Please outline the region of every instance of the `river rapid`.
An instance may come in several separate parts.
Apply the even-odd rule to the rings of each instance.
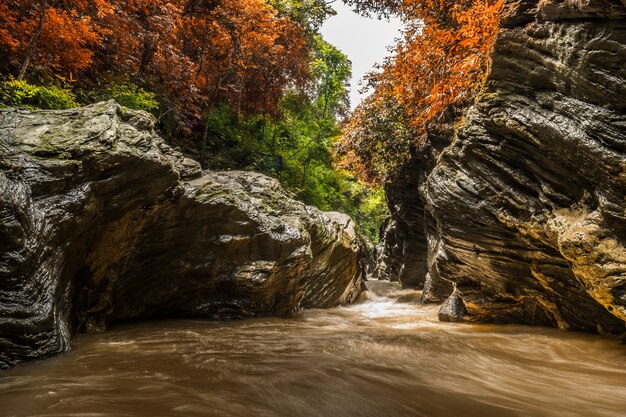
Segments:
[[[0,373],[0,416],[151,416],[290,417],[501,417],[515,416],[576,417],[626,417],[626,347],[609,338],[533,327],[450,324],[437,322],[437,306],[418,305],[419,292],[401,291],[392,283],[370,282],[369,300],[352,306],[323,310],[304,311],[288,319],[266,318],[232,322],[193,320],[163,321],[121,325],[101,335],[78,335],[72,351],[44,361],[22,365]]]

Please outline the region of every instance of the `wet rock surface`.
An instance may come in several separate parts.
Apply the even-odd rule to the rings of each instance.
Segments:
[[[424,216],[428,273],[424,293],[426,300],[441,301],[451,294],[454,282],[471,321],[525,323],[604,333],[623,333],[626,318],[626,99],[626,7],[620,1],[519,1],[515,14],[505,19],[496,47],[492,70],[486,90],[465,117],[465,121],[425,174],[415,169],[412,175],[419,184],[410,188],[420,195],[424,206],[413,209],[413,217]]]
[[[440,321],[445,322],[463,322],[465,317],[468,313],[464,303],[458,292],[453,292],[445,302],[441,306],[438,312],[438,317]]]
[[[361,290],[361,248],[349,219],[335,213],[327,215],[292,199],[276,180],[251,172],[202,172],[199,165],[165,144],[153,131],[154,121],[148,114],[124,109],[111,101],[77,109],[59,112],[0,109],[0,369],[22,361],[48,356],[69,349],[71,334],[77,330],[102,331],[111,323],[156,317],[196,316],[223,319],[270,315],[285,315],[297,309],[327,307],[354,301]]]
[[[424,296],[427,302],[440,302],[446,299],[452,288],[449,282],[434,281],[430,279],[431,249],[436,247],[438,236],[435,223],[430,214],[425,208],[425,183],[428,175],[436,165],[438,156],[444,148],[450,144],[454,130],[453,123],[443,122],[420,138],[420,149],[414,149],[412,157],[392,181],[385,186],[386,194],[391,217],[381,232],[381,241],[379,245],[377,276],[381,279],[400,282],[404,288],[425,288]],[[452,115],[446,114],[444,120],[453,120]]]
[[[385,226],[382,237],[381,248],[381,255],[379,259],[378,278],[399,281],[403,287],[418,288],[422,286],[427,272],[426,255],[426,239],[424,227],[424,218],[423,203],[418,191],[420,176],[412,174],[421,170],[418,161],[413,161],[406,166],[393,183],[388,184],[385,191],[391,207],[392,218]]]

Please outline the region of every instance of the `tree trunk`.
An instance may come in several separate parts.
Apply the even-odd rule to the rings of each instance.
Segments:
[[[29,42],[25,58],[19,71],[17,80],[22,80],[25,76],[33,54],[36,45],[41,33],[47,9],[47,0],[43,0],[41,14],[36,28]]]
[[[204,157],[204,153],[208,137],[208,133],[210,122],[210,118],[213,105],[220,87],[223,80],[223,75],[216,84],[211,97],[208,107],[206,115],[206,119],[203,134],[201,143],[200,156],[200,163],[205,165]]]

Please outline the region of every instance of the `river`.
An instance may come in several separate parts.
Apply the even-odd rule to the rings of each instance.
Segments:
[[[101,335],[80,335],[75,339],[73,351],[42,361],[22,365],[0,373],[0,416],[144,416],[295,417],[500,417],[517,416],[576,417],[626,417],[626,346],[602,337],[534,327],[450,324],[437,322],[437,307],[417,304],[418,292],[397,290],[391,283],[371,283],[378,295],[370,294],[369,301],[347,307],[305,311],[287,319],[265,318],[234,322],[215,322],[200,320],[161,321],[119,326]]]

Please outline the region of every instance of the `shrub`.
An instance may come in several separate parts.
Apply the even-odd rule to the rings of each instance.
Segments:
[[[128,81],[115,81],[110,83],[98,94],[98,98],[103,100],[114,99],[123,106],[136,110],[154,111],[159,108],[159,103],[156,98],[156,94],[152,92],[147,91],[140,87]]]
[[[66,109],[76,107],[79,105],[74,94],[71,90],[50,84],[46,85],[35,85],[23,80],[10,79],[0,84],[0,101],[6,105],[36,109]]]

